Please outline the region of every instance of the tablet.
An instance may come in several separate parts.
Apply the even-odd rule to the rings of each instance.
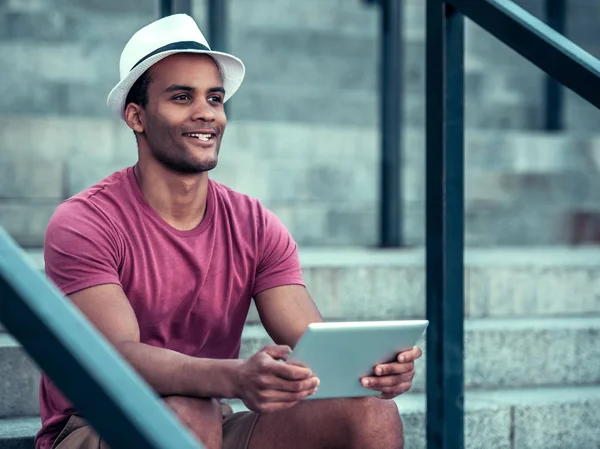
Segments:
[[[360,383],[360,378],[371,374],[378,364],[393,361],[399,352],[411,349],[424,333],[429,323],[427,320],[408,320],[406,321],[388,321],[313,323],[309,325],[288,358],[288,361],[296,361],[308,366],[321,381],[317,393],[305,399],[340,398],[374,396],[381,393],[364,387]]]

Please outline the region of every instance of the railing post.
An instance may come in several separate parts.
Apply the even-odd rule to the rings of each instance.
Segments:
[[[564,90],[561,84],[551,76],[547,75],[545,79],[545,129],[548,131],[559,131],[564,129]],[[545,6],[546,18],[548,25],[559,33],[565,36],[566,26],[566,0],[545,0]]]
[[[172,14],[181,13],[191,14],[192,8],[192,0],[160,0],[160,17],[165,17]]]
[[[227,52],[228,50],[227,34],[228,10],[227,6],[228,0],[208,0],[208,22],[208,27],[209,43],[212,49],[223,52]]]
[[[402,20],[402,0],[362,0],[368,4],[377,4],[380,8],[380,64],[381,68],[379,80],[380,128],[381,147],[379,220],[380,224],[379,243],[380,247],[400,247],[403,243],[402,184],[402,167],[403,91],[403,43]]]
[[[462,449],[464,445],[464,284],[464,22],[464,16],[442,0],[427,0],[426,81],[426,291],[427,318],[430,322],[427,332],[426,397],[427,404],[426,421],[427,447],[433,449]]]
[[[173,6],[173,0],[161,0],[160,3],[160,17],[164,17],[168,16],[172,14]]]
[[[381,76],[380,90],[381,136],[380,194],[380,247],[399,247],[403,244],[402,231],[403,222],[402,213],[402,181],[401,150],[403,121],[402,117],[403,63],[402,0],[380,0],[381,4],[380,18],[381,48],[380,52]]]
[[[211,49],[222,52],[228,52],[228,40],[227,42],[228,31],[227,27],[228,21],[228,0],[208,0],[207,10],[208,38]],[[225,110],[228,115],[230,114],[229,102],[225,104]]]

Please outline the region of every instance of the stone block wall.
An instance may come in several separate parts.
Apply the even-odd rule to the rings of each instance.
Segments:
[[[375,126],[378,122],[377,94],[379,57],[377,8],[366,6],[362,0],[307,0],[303,1],[229,0],[230,4],[230,50],[245,60],[248,72],[244,87],[231,103],[231,116],[239,120],[285,121],[356,126]],[[1,87],[0,114],[33,114],[94,117],[109,117],[105,104],[106,94],[118,79],[118,60],[122,47],[133,32],[158,16],[158,1],[137,2],[133,0],[115,1],[33,0],[0,2],[0,58],[7,63]],[[466,88],[467,125],[477,128],[539,129],[543,115],[542,72],[477,26],[467,21]],[[405,125],[422,126],[424,122],[424,84],[425,76],[424,1],[408,0],[405,4]],[[600,11],[600,6],[589,0],[569,1],[568,36],[592,54],[600,55],[600,44],[593,19]],[[600,121],[600,113],[567,93],[567,121],[572,129],[594,131]],[[206,30],[206,1],[194,0],[192,13]],[[543,16],[543,0],[522,0],[523,5],[537,15]]]
[[[267,122],[241,122],[233,121],[226,132],[218,167],[212,174],[213,178],[259,199],[281,217],[302,245],[348,245],[371,246],[377,244],[378,222],[377,214],[379,159],[377,133],[344,127],[286,123],[275,126]],[[509,245],[554,245],[574,242],[574,213],[600,211],[600,137],[567,134],[554,136],[537,133],[469,130],[466,140],[466,221],[467,243],[474,246]],[[102,119],[32,119],[24,121],[14,117],[0,126],[0,141],[12,144],[19,151],[0,151],[3,181],[0,185],[0,222],[25,246],[40,246],[48,218],[59,201],[82,190],[112,172],[135,162],[136,154],[133,135],[123,123]],[[404,229],[408,245],[421,245],[424,241],[424,209],[425,203],[424,162],[425,136],[421,129],[405,133],[403,165]],[[85,139],[95,142],[93,146],[78,146]],[[35,128],[35,136],[27,132]]]
[[[215,178],[256,197],[279,214],[303,245],[376,245],[378,231],[379,141],[377,126],[378,11],[358,0],[230,0],[230,50],[244,59],[248,70],[245,84],[230,104],[230,125]],[[49,216],[58,202],[135,160],[135,143],[129,130],[110,115],[105,105],[106,96],[118,79],[118,59],[123,46],[134,31],[158,16],[158,2],[126,0],[0,0],[0,59],[5,62],[0,90],[0,222],[25,246],[40,246]],[[600,207],[596,186],[598,142],[593,135],[600,120],[600,113],[567,92],[567,121],[570,133],[553,136],[538,132],[543,117],[542,72],[467,20],[466,85],[467,142],[466,217],[468,245],[562,244],[572,242],[575,216],[595,216]],[[405,0],[405,99],[403,167],[404,228],[408,245],[421,245],[424,237],[424,62],[425,58],[424,3],[420,0]],[[592,54],[600,55],[595,22],[600,6],[588,0],[570,0],[569,36]],[[193,1],[194,17],[206,29],[205,0]],[[523,5],[540,16],[542,0],[523,0]]]

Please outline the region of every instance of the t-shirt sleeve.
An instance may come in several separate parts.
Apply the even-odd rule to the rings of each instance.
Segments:
[[[116,284],[121,285],[118,272],[121,250],[115,230],[108,219],[92,205],[77,200],[63,203],[58,207],[49,222],[46,232],[44,244],[44,255],[46,276],[66,295],[87,288],[102,284]]]
[[[266,208],[262,208],[259,226],[259,257],[253,292],[253,297],[265,290],[284,285],[304,285],[298,251],[298,246],[285,226],[277,216]]]

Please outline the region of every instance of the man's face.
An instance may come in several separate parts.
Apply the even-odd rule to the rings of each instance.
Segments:
[[[223,104],[224,92],[219,70],[213,59],[206,55],[182,53],[170,56],[160,61],[151,68],[152,80],[148,88],[148,103],[145,109],[140,112],[143,124],[143,131],[140,136],[145,142],[152,156],[166,168],[179,173],[198,173],[210,170],[216,167],[220,145],[227,122]]]

